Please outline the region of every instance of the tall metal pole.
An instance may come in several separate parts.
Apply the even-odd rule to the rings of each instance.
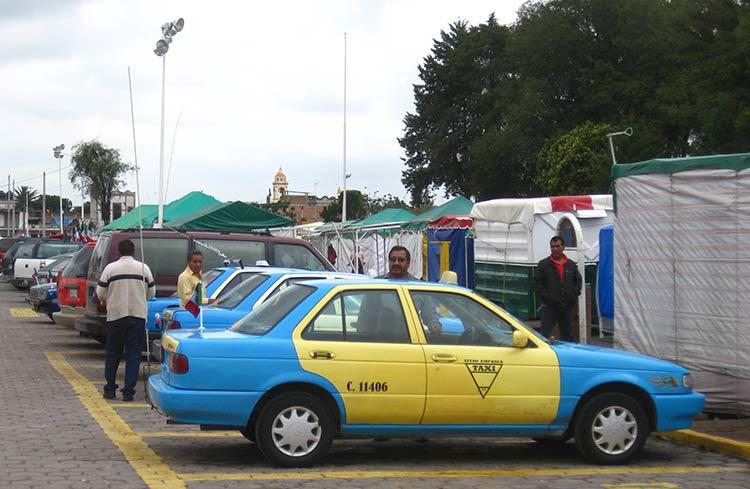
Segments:
[[[83,190],[82,189],[81,198],[82,196],[81,211],[81,223],[83,223],[84,218],[85,220],[84,206],[85,202],[85,198]]]
[[[43,185],[42,208],[42,237],[46,237],[46,172],[43,172]]]
[[[347,177],[346,158],[347,154],[346,141],[346,133],[347,93],[346,94],[347,82],[347,34],[344,32],[344,105],[343,128],[343,189],[342,212],[342,223],[347,220]]]
[[[60,233],[63,234],[63,214],[62,191],[62,172],[61,168],[62,154],[58,157],[59,167],[59,199],[60,221]]]
[[[8,183],[7,204],[7,220],[6,224],[7,228],[7,237],[12,237],[11,230],[11,177],[12,176],[8,175]]]
[[[28,197],[29,189],[27,186],[25,193],[25,198],[24,219],[24,231],[27,236],[29,236],[28,213]]]
[[[162,57],[162,86],[161,109],[160,149],[159,180],[159,191],[158,198],[159,202],[158,207],[158,215],[156,227],[162,229],[163,219],[164,193],[163,179],[164,181],[164,138],[165,116],[165,71],[166,53],[160,57]]]
[[[12,221],[13,235],[17,234],[16,233],[16,222],[17,222],[16,218],[16,214],[15,197],[14,199],[13,209],[12,216]],[[13,180],[12,190],[12,194],[15,195],[15,181]]]

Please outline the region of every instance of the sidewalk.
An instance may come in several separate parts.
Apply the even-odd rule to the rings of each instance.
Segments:
[[[728,455],[750,460],[750,418],[738,419],[696,420],[692,429],[657,434],[657,436],[676,442],[698,447]]]

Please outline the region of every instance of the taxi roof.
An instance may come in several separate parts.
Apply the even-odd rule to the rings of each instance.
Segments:
[[[435,282],[430,282],[418,280],[405,280],[378,278],[374,278],[363,276],[360,278],[353,278],[344,282],[334,279],[317,279],[307,280],[299,283],[314,286],[320,289],[331,289],[337,286],[372,286],[393,285],[434,289],[439,290],[459,290],[470,291],[472,290],[457,285]]]

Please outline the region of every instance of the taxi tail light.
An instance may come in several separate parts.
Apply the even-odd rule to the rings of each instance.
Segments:
[[[189,366],[188,357],[184,355],[177,353],[170,353],[169,358],[169,369],[171,373],[178,374],[184,374],[188,372]]]
[[[166,330],[178,329],[181,329],[181,325],[179,321],[173,320],[171,320],[167,322]]]

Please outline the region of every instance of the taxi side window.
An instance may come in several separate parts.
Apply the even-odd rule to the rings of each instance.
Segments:
[[[303,339],[319,341],[338,341],[384,343],[410,343],[405,317],[397,293],[391,290],[363,291],[340,293],[331,300],[305,329],[302,334]]]
[[[480,346],[491,346],[512,347],[513,343],[512,336],[514,329],[508,322],[470,297],[454,293],[415,291],[411,291],[411,296],[421,320],[428,343],[433,344],[450,344]]]

